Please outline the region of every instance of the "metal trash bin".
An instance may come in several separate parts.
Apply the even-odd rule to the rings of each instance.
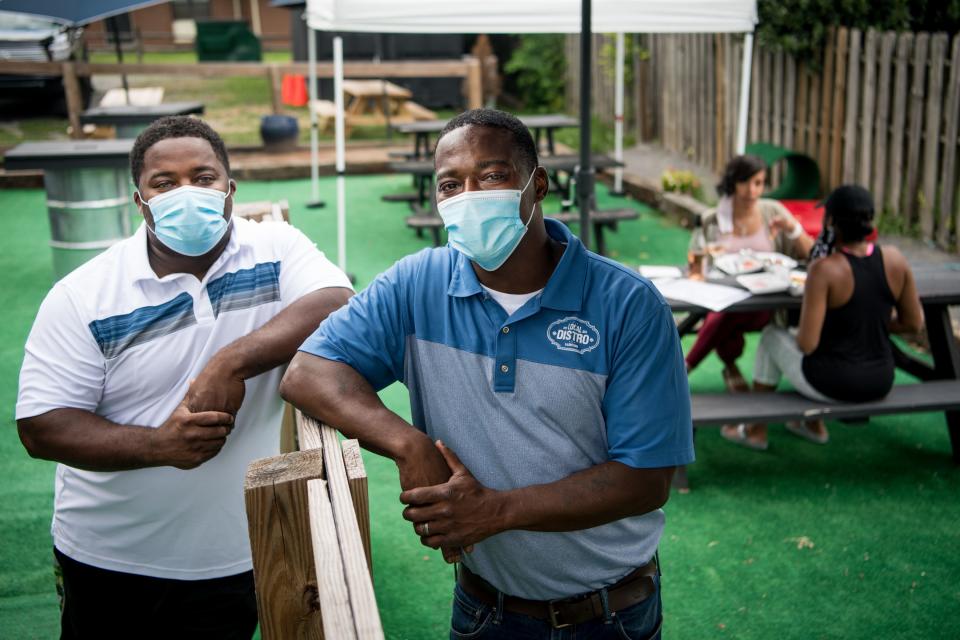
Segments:
[[[130,105],[107,107],[97,107],[88,109],[81,113],[80,118],[81,123],[110,126],[114,126],[116,130],[116,138],[135,138],[152,122],[162,117],[176,115],[203,114],[205,109],[204,103],[199,102],[173,102],[154,105]]]
[[[52,251],[55,279],[59,279],[88,260],[131,234],[131,215],[136,210],[132,202],[129,156],[134,140],[115,140],[24,143],[10,150],[5,156],[4,167],[9,170],[42,169],[47,197],[47,208],[51,232],[50,246]]]

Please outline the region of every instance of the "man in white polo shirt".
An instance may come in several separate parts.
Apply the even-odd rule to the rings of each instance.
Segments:
[[[135,199],[146,221],[137,232],[56,283],[42,304],[26,345],[16,415],[21,439],[31,456],[58,461],[53,522],[54,551],[63,576],[62,637],[177,637],[250,638],[256,626],[256,608],[243,497],[243,477],[249,460],[277,454],[282,407],[277,388],[285,366],[304,339],[327,315],[345,303],[352,293],[348,279],[301,233],[285,223],[255,223],[230,217],[236,185],[230,178],[226,150],[220,137],[199,119],[177,117],[158,120],[139,136],[131,153],[132,176],[138,190]]]

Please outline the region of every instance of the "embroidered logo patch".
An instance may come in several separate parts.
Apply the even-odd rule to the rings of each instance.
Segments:
[[[551,323],[547,329],[547,337],[558,350],[575,352],[581,354],[589,352],[598,346],[600,337],[598,329],[588,322],[575,317],[566,317]]]

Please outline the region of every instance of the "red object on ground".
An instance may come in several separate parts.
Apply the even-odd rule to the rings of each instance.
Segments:
[[[284,74],[282,79],[281,90],[281,99],[282,103],[289,106],[300,107],[305,106],[308,101],[306,82],[304,75],[294,74]]]
[[[822,225],[822,221],[824,210],[819,201],[813,200],[782,200],[780,201],[800,223],[808,235],[815,238],[819,235]],[[878,239],[878,233],[875,227],[873,232],[864,239],[872,243]]]

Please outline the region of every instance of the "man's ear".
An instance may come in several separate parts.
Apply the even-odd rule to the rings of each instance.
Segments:
[[[228,182],[228,190],[227,195],[230,196],[235,195],[237,188],[237,183],[234,179],[230,178]]]
[[[543,167],[539,166],[534,170],[534,181],[536,197],[536,201],[540,202],[545,198],[549,191],[549,177],[546,171]]]

